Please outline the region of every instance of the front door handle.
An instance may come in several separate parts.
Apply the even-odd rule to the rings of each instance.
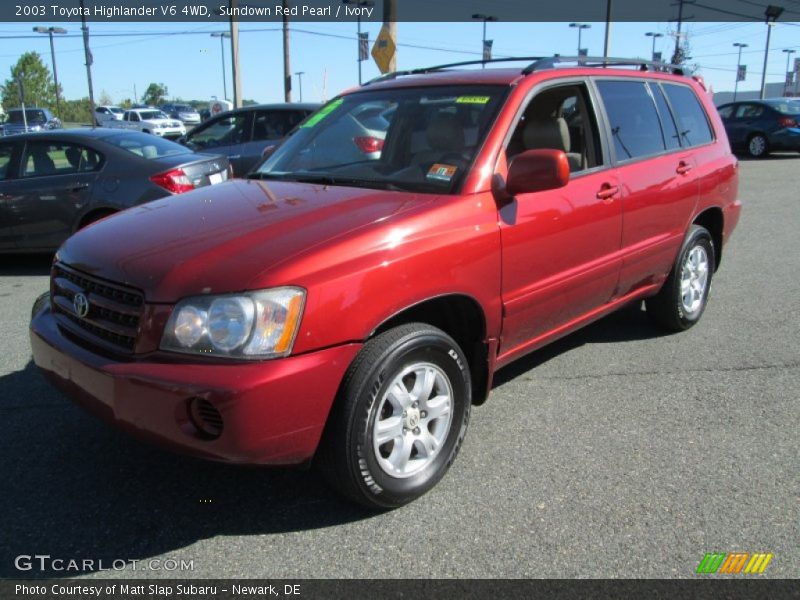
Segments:
[[[684,161],[680,161],[680,162],[676,169],[676,173],[682,175],[684,175],[691,171],[693,167],[691,165]]]
[[[88,183],[81,183],[79,184],[75,184],[67,188],[67,191],[72,192],[78,192],[86,189],[90,187]]]
[[[601,186],[600,190],[596,193],[596,197],[601,200],[607,201],[611,201],[615,195],[619,194],[619,188],[620,187],[606,183]]]

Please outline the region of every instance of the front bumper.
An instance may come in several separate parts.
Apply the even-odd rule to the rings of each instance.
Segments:
[[[152,132],[156,135],[169,139],[175,139],[184,136],[186,133],[186,129],[183,127],[177,128],[171,127],[173,128],[167,128],[153,129]]]
[[[185,453],[208,459],[230,463],[288,465],[304,463],[313,457],[342,377],[361,346],[357,344],[348,344],[288,358],[253,363],[178,363],[148,358],[118,362],[91,352],[63,335],[50,311],[49,302],[32,317],[30,335],[34,361],[52,383],[83,408],[136,437]],[[190,398],[203,398],[216,407],[225,422],[221,435],[213,440],[205,439],[190,421],[188,403]]]

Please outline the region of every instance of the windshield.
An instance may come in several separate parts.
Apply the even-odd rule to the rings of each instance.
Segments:
[[[298,129],[251,177],[316,182],[332,185],[351,185],[384,189],[398,189],[421,192],[452,193],[469,168],[504,98],[507,88],[503,86],[448,86],[359,92],[333,100],[303,122]]]
[[[194,108],[189,105],[181,104],[174,106],[174,110],[177,112],[195,112]]]
[[[124,112],[121,108],[115,107],[110,107],[108,108],[109,112],[116,114],[123,114]]]
[[[25,109],[25,115],[29,123],[34,122],[46,122],[47,118],[43,110],[39,109]],[[17,123],[22,124],[24,123],[22,110],[14,110],[9,112],[8,119],[9,123]]]
[[[139,111],[140,118],[143,120],[162,119],[166,119],[170,118],[167,115],[160,111],[154,110],[149,111]]]
[[[114,145],[140,157],[147,159],[153,159],[191,153],[191,151],[185,147],[178,144],[159,137],[138,132],[126,132],[107,136],[100,138],[104,142]]]
[[[786,101],[777,101],[767,102],[768,105],[782,114],[789,115],[800,115],[800,101],[794,100],[788,100]]]

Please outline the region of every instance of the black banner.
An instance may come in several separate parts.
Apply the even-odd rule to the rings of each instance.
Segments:
[[[285,16],[293,21],[310,22],[350,21],[381,22],[388,3],[378,0],[371,6],[356,2],[344,3],[340,0],[204,0],[85,0],[83,11],[79,0],[4,0],[0,5],[0,22],[25,21],[77,22],[84,16],[87,21],[186,22],[221,22],[235,19],[244,22],[280,22]],[[683,0],[615,0],[608,2],[593,0],[573,0],[569,2],[553,2],[549,0],[505,0],[501,2],[464,2],[460,0],[394,0],[396,22],[455,22],[473,20],[474,7],[483,5],[495,20],[510,22],[557,22],[575,20],[595,22],[613,21],[648,22],[664,22],[676,19],[680,10],[683,18],[698,22],[725,21],[765,21],[767,3],[732,3],[728,0],[706,0],[702,2]],[[778,19],[785,21],[800,21],[800,6],[793,3],[784,8]]]

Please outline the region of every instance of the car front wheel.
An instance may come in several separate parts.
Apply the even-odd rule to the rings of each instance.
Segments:
[[[457,454],[467,429],[471,402],[471,383],[467,360],[456,342],[444,332],[427,324],[414,323],[394,328],[368,341],[348,371],[341,392],[326,429],[318,463],[328,481],[343,494],[372,509],[396,508],[414,500],[428,491],[443,477]]]

